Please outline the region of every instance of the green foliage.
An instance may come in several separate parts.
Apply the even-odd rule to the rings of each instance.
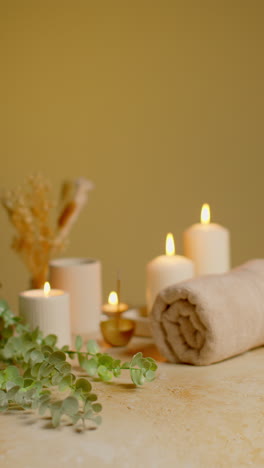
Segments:
[[[154,380],[157,367],[155,360],[149,357],[145,358],[142,353],[137,353],[130,362],[126,362],[122,364],[120,360],[112,357],[107,354],[100,354],[97,342],[92,340],[88,341],[86,348],[87,348],[87,352],[80,351],[83,343],[81,337],[77,336],[76,338],[75,345],[77,350],[78,360],[81,368],[85,370],[89,377],[98,377],[105,382],[111,381],[113,377],[119,377],[122,370],[127,369],[130,371],[130,375],[132,382],[136,385],[142,385],[146,382],[150,382]],[[65,351],[69,356],[73,358],[72,351]]]
[[[146,381],[150,382],[154,380],[157,367],[155,360],[149,357],[144,358],[141,352],[137,353],[130,362],[126,362],[122,364],[120,360],[117,360],[109,355],[100,353],[97,343],[91,340],[87,345],[88,352],[78,352],[78,358],[81,369],[82,368],[87,372],[88,376],[93,377],[97,376],[102,380],[106,382],[112,380],[113,377],[119,377],[122,370],[126,369],[130,371],[131,381],[138,386],[143,385]],[[72,353],[70,350],[68,353],[71,358]]]
[[[74,425],[81,423],[84,430],[86,426],[86,421],[96,425],[101,424],[101,418],[98,414],[102,409],[101,404],[97,402],[97,395],[92,392],[92,386],[88,379],[83,377],[76,379],[72,367],[67,358],[73,359],[77,356],[80,367],[92,378],[96,377],[105,382],[111,381],[113,377],[119,377],[122,370],[129,370],[132,381],[136,385],[142,385],[145,381],[149,382],[154,379],[157,365],[153,359],[143,357],[142,353],[137,353],[130,362],[122,363],[109,355],[101,353],[97,343],[92,339],[85,344],[86,351],[82,351],[84,343],[81,337],[77,336],[75,340],[75,350],[70,350],[67,345],[60,349],[56,348],[57,338],[54,334],[43,337],[41,332],[37,329],[32,332],[9,309],[8,305],[4,300],[0,300],[0,360],[5,367],[0,373],[0,412],[13,408],[36,409],[42,415],[49,413],[54,427],[59,426],[61,422],[69,420]],[[63,398],[56,398],[54,389],[67,395]]]

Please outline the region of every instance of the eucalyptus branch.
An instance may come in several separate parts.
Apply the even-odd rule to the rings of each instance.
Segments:
[[[66,359],[72,359],[77,356],[80,366],[90,378],[98,377],[105,382],[109,381],[114,377],[119,377],[123,370],[129,370],[132,381],[136,385],[141,385],[146,381],[150,382],[154,379],[157,365],[153,358],[143,357],[142,353],[138,353],[128,362],[123,363],[100,351],[97,343],[91,340],[86,343],[86,351],[82,350],[84,344],[81,336],[76,336],[74,351],[65,346],[59,350],[56,345],[57,339],[56,335],[43,336],[39,329],[30,332],[28,327],[21,322],[20,318],[13,314],[4,300],[0,300],[0,360],[5,367],[0,372],[0,411],[6,411],[11,408],[36,409],[41,416],[48,412],[51,417],[53,426],[56,427],[67,418],[74,425],[81,422],[84,430],[87,421],[98,426],[102,420],[99,414],[103,406],[97,402],[97,395],[92,392],[92,385],[86,377],[76,378],[71,365]],[[66,397],[58,399],[57,392],[66,392]]]
[[[104,381],[110,381],[114,377],[119,377],[122,370],[129,370],[132,382],[136,385],[141,385],[146,381],[150,382],[154,380],[157,367],[155,360],[149,357],[143,357],[143,354],[140,352],[133,356],[132,361],[121,363],[121,360],[117,360],[107,354],[99,352],[98,344],[93,340],[89,340],[86,345],[87,351],[82,351],[83,343],[81,336],[77,336],[75,342],[76,351],[69,350],[65,346],[64,351],[68,354],[70,358],[74,358],[77,355],[80,367],[85,370],[89,377],[93,377],[97,376]]]

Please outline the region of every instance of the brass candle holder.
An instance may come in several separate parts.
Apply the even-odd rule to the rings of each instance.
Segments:
[[[109,318],[100,322],[100,326],[102,334],[106,342],[112,346],[124,346],[128,344],[134,333],[135,329],[135,323],[132,319],[123,318],[121,314],[128,310],[128,305],[124,303],[119,302],[119,296],[117,292],[113,291],[109,294],[108,303],[103,305],[102,312]]]

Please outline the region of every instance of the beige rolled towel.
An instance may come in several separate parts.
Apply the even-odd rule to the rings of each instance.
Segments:
[[[169,361],[187,363],[198,365],[208,365],[239,354],[264,344],[264,260],[253,260],[224,274],[203,276],[182,282],[167,288],[160,293],[155,302],[151,314],[152,330],[155,341],[160,351]]]

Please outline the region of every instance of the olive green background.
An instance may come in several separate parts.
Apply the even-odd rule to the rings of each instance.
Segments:
[[[167,1],[120,1],[0,0],[0,57],[1,63],[0,86],[0,186],[4,188],[14,187],[23,181],[27,175],[41,172],[51,181],[56,197],[62,180],[82,175],[93,180],[96,187],[72,232],[70,245],[64,256],[88,256],[102,259],[104,298],[115,285],[116,271],[120,268],[122,279],[122,299],[132,304],[144,303],[145,294],[145,265],[152,258],[163,253],[165,237],[169,230],[175,234],[177,252],[182,254],[182,231],[198,219],[202,203],[206,201],[211,204],[213,220],[229,228],[232,236],[232,264],[236,265],[251,258],[264,256],[263,185],[263,112],[264,106],[263,85],[264,1]],[[9,247],[13,231],[2,208],[0,212],[1,242],[0,248],[2,293],[16,310],[18,292],[28,287],[29,275],[19,258]]]

